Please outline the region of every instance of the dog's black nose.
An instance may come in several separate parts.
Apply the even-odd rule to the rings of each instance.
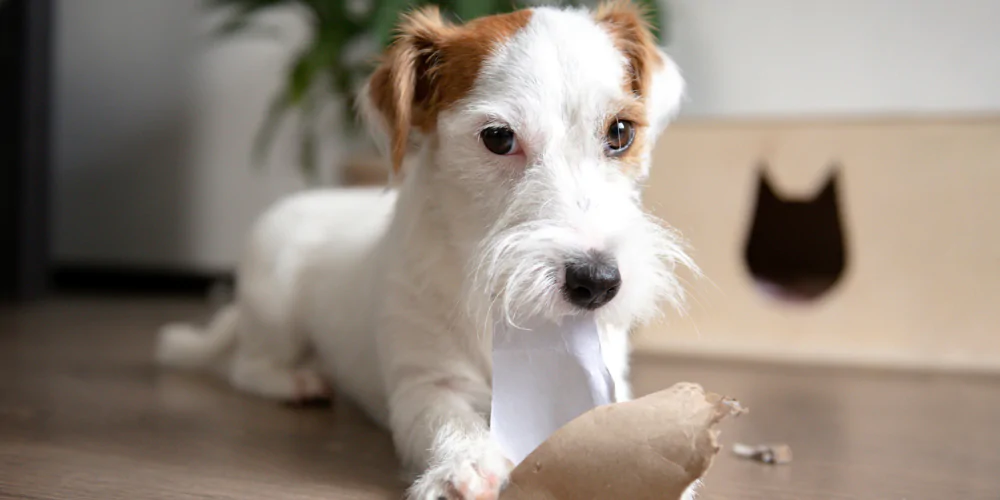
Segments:
[[[576,306],[589,310],[597,309],[610,302],[619,292],[622,282],[618,267],[611,259],[596,256],[579,262],[574,262],[567,265],[564,291],[569,301]]]

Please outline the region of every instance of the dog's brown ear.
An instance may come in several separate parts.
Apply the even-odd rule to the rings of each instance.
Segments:
[[[367,102],[362,102],[362,107],[368,116],[369,120],[381,118],[382,128],[387,137],[394,172],[400,171],[406,153],[411,129],[425,119],[427,103],[433,96],[434,68],[439,58],[440,45],[450,27],[442,18],[437,8],[432,6],[415,11],[405,16],[399,28],[397,37],[387,51],[382,62],[371,76],[365,90]]]
[[[685,95],[686,84],[678,66],[657,44],[648,20],[649,12],[629,0],[608,0],[600,6],[595,14],[595,19],[609,34],[618,48],[626,58],[628,65],[624,86],[645,104],[651,140],[656,138],[677,115]]]
[[[611,35],[617,47],[627,58],[631,71],[629,84],[633,93],[642,98],[647,97],[652,77],[654,71],[663,66],[664,62],[651,31],[651,25],[648,21],[648,13],[644,8],[629,0],[608,0],[599,5],[594,17]]]

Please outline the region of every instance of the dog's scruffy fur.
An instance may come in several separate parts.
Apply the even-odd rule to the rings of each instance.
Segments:
[[[639,190],[648,173],[653,143],[676,112],[683,95],[683,81],[674,63],[655,45],[639,10],[627,3],[615,1],[594,11],[540,7],[475,20],[463,25],[449,24],[433,9],[418,10],[403,18],[398,37],[361,93],[361,112],[385,142],[395,170],[403,175],[400,189],[336,189],[305,192],[283,200],[263,215],[253,231],[237,275],[237,294],[206,328],[171,324],[162,331],[157,356],[167,366],[222,367],[235,387],[265,397],[286,400],[326,396],[328,387],[356,401],[377,421],[391,430],[400,459],[414,475],[410,499],[495,499],[511,465],[490,438],[491,333],[494,322],[541,316],[556,322],[570,315],[593,314],[599,324],[603,351],[620,399],[628,399],[628,333],[633,327],[654,318],[664,303],[677,305],[683,296],[673,270],[678,264],[694,268],[675,234],[643,210]],[[598,281],[598,295],[579,297],[568,278],[569,268],[582,275],[584,289]]]

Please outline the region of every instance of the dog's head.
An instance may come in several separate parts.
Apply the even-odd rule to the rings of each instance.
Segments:
[[[513,320],[522,315],[543,315],[554,319],[594,311],[601,320],[624,326],[655,316],[661,300],[679,301],[682,291],[672,270],[677,263],[691,265],[674,234],[642,209],[639,186],[649,172],[652,144],[676,112],[683,94],[683,81],[675,65],[655,44],[642,13],[632,4],[617,0],[592,11],[572,9],[536,8],[477,19],[463,25],[448,24],[434,8],[417,11],[405,17],[399,36],[366,86],[361,108],[387,137],[394,167],[399,170],[414,136],[426,160],[416,167],[435,170],[420,173],[434,179],[436,193],[459,235],[474,243],[468,279],[474,301]]]

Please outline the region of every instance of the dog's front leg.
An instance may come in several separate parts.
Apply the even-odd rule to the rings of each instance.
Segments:
[[[487,421],[482,412],[488,409],[490,390],[486,383],[459,376],[445,375],[407,383],[396,390],[391,399],[391,426],[397,449],[406,465],[421,472],[407,494],[410,500],[478,500],[495,499],[511,468],[511,464],[491,438]]]

